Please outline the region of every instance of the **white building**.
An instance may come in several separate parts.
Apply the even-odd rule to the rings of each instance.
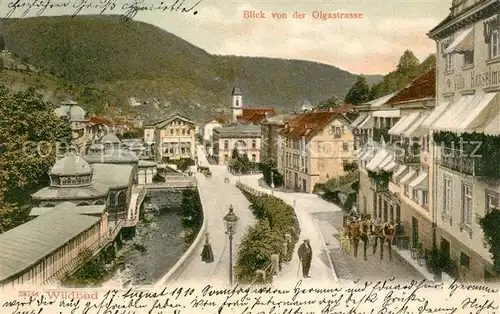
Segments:
[[[483,232],[478,222],[480,218],[490,211],[499,208],[500,177],[498,145],[482,145],[477,153],[473,152],[480,142],[485,144],[485,138],[497,144],[500,130],[500,1],[462,1],[454,0],[448,17],[428,33],[429,37],[436,41],[437,51],[437,105],[432,114],[434,121],[430,126],[434,140],[431,146],[435,170],[433,178],[437,196],[434,200],[435,218],[438,228],[436,235],[441,246],[458,266],[459,277],[466,280],[488,280],[496,275],[492,268],[492,261],[489,249],[483,242]]]

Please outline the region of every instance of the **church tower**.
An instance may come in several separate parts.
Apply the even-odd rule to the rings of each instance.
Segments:
[[[232,114],[232,122],[237,122],[237,116],[242,115],[243,111],[242,106],[243,108],[243,103],[241,90],[237,83],[233,86],[232,95],[232,108],[231,106]]]

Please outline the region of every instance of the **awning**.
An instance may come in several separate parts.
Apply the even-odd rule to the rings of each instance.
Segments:
[[[467,108],[464,112],[464,114],[459,116],[454,122],[454,128],[449,130],[461,133],[459,132],[470,132],[477,128],[483,122],[489,120],[488,117],[491,117],[497,114],[500,110],[500,106],[499,97],[497,97],[500,93],[487,93],[482,96],[475,97],[472,102]],[[493,100],[496,98],[496,101]]]
[[[362,150],[364,151],[360,151],[357,155],[356,158],[362,160],[363,157],[370,153],[370,151],[368,150]]]
[[[391,118],[395,118],[400,117],[400,110],[381,110],[377,111],[374,111],[373,114],[374,117]]]
[[[366,113],[360,113],[360,115],[352,122],[351,127],[355,128],[365,120],[368,116],[368,114]]]
[[[409,186],[413,189],[424,190],[428,190],[428,174],[424,172],[422,172],[416,179],[409,183]]]
[[[470,95],[466,95],[460,97],[457,101],[451,104],[444,112],[430,127],[431,129],[436,130],[441,130],[446,131],[452,129],[456,125],[452,124],[460,117],[466,113],[468,109],[470,110],[469,105],[476,96]]]
[[[360,158],[360,160],[365,161],[367,161],[373,159],[373,158],[376,153],[374,150],[371,150],[369,151]]]
[[[419,112],[414,112],[397,122],[388,132],[389,134],[394,135],[401,135],[417,120],[419,116]]]
[[[378,152],[377,153],[371,161],[366,165],[366,169],[370,170],[371,171],[376,171],[377,167],[381,162],[385,160],[385,159],[388,155],[388,152],[385,150],[383,149]]]
[[[369,129],[373,128],[373,117],[370,115],[358,126],[358,129]]]
[[[500,112],[497,112],[497,113],[493,119],[482,128],[478,128],[479,132],[483,132],[483,133],[488,135],[499,136],[500,134]]]
[[[471,50],[470,51],[474,49],[473,34],[473,28],[471,27],[461,32],[452,43],[452,44],[445,49],[444,53],[446,54],[456,52],[460,53],[467,50]]]
[[[390,163],[394,160],[394,155],[390,153],[388,155],[377,167],[379,170],[384,170],[384,167]]]
[[[408,138],[418,137],[423,136],[426,134],[426,129],[428,132],[428,129],[422,127],[422,123],[428,116],[428,114],[421,113],[418,117],[414,123],[405,131],[404,132],[404,136]]]
[[[416,176],[416,172],[415,170],[411,170],[400,180],[400,184],[406,184],[412,179]]]
[[[404,174],[408,167],[404,165],[401,165],[393,176],[394,179],[397,179]]]
[[[434,108],[430,115],[422,122],[422,127],[426,128],[430,128],[430,127],[444,112],[450,104],[450,102],[445,102],[440,105]]]
[[[395,161],[391,161],[390,163],[383,167],[383,170],[388,172],[392,172],[393,171],[399,166]]]

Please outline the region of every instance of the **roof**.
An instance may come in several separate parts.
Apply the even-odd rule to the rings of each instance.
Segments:
[[[260,123],[265,124],[283,124],[286,122],[284,121],[289,121],[294,118],[295,115],[289,114],[279,114],[269,117],[266,118]]]
[[[108,152],[105,148],[104,151],[93,151],[89,154],[83,157],[88,163],[93,164],[97,163],[112,164],[130,164],[137,163],[139,159],[134,153],[129,150],[119,148],[117,149],[110,149]]]
[[[392,97],[387,101],[387,104],[394,104],[425,99],[435,98],[436,94],[436,68],[434,67],[426,73],[417,78],[413,81],[406,87],[398,92]]]
[[[230,138],[253,137],[261,137],[261,127],[258,125],[247,124],[249,125],[239,125],[233,126],[214,129],[214,133],[218,134],[218,138]]]
[[[51,167],[50,174],[54,175],[65,176],[90,175],[93,171],[91,167],[88,162],[81,157],[77,155],[73,152],[69,152],[62,158],[56,161],[56,163]]]
[[[176,119],[179,119],[184,121],[194,126],[195,125],[194,121],[185,116],[182,115],[176,112],[177,113],[173,113],[165,117],[161,118],[154,123],[154,126],[161,128],[168,124]]]
[[[157,165],[157,163],[153,161],[141,160],[139,160],[138,165],[138,167],[156,167]]]
[[[133,165],[125,164],[114,164],[92,163],[93,173],[93,177],[91,185],[87,186],[73,187],[45,187],[31,195],[34,199],[57,200],[70,200],[95,198],[99,197],[106,196],[109,190],[113,188],[120,188],[128,186],[132,179]]]
[[[265,118],[270,116],[274,116],[276,113],[274,108],[246,108],[242,109],[242,114],[238,116],[237,117],[238,122],[243,123],[247,123],[260,124]]]
[[[284,129],[280,131],[280,135],[290,138],[302,139],[303,135],[306,139],[311,139],[315,134],[319,132],[329,123],[338,116],[340,116],[347,120],[347,118],[337,111],[318,111],[302,114],[297,116],[293,119],[287,124],[286,124]]]
[[[121,141],[115,134],[111,133],[108,133],[102,137],[99,142],[102,143],[118,144],[122,142]]]
[[[109,119],[101,117],[95,116],[93,116],[89,118],[89,122],[94,124],[101,125],[111,125],[112,123]]]
[[[86,119],[86,113],[84,109],[79,106],[75,105],[77,104],[73,102],[67,102],[67,105],[66,103],[62,103],[62,105],[58,108],[54,110],[54,112],[58,117],[63,118],[67,118],[71,121],[77,122],[78,121],[88,121],[88,119]]]
[[[29,268],[79,235],[99,222],[101,218],[77,213],[73,212],[73,208],[64,206],[63,208],[43,214],[36,218],[4,233],[0,234],[0,246],[2,249],[2,254],[0,254],[0,282],[5,281]]]
[[[370,101],[365,104],[368,105],[371,107],[379,107],[383,105],[397,93],[398,92],[394,92],[394,93],[389,94],[378,98]]]
[[[226,123],[225,122],[225,120],[221,117],[214,117],[209,119],[204,122],[206,124],[216,122],[220,124]]]
[[[30,216],[38,216],[52,212],[58,210],[64,209],[70,210],[76,214],[95,215],[100,215],[106,210],[106,205],[89,205],[79,206],[72,202],[67,201],[59,204],[53,207],[33,207],[30,212]]]
[[[238,84],[236,82],[235,85],[233,87],[231,95],[235,96],[236,95],[242,95],[241,89],[240,88]]]

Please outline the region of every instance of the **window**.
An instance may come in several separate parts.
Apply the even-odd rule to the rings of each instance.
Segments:
[[[323,159],[319,159],[318,162],[318,170],[320,171],[324,171],[325,167],[325,161]]]
[[[407,195],[409,194],[409,187],[406,183],[404,186],[404,194]]]
[[[499,194],[495,192],[486,190],[486,213],[488,213],[491,211],[496,209],[497,211],[499,208]]]
[[[463,266],[467,268],[469,267],[470,259],[469,261],[469,256],[462,252],[461,251],[460,258],[460,265]]]
[[[186,130],[184,129],[182,129],[182,135],[186,135]]]
[[[256,140],[252,140],[252,148],[256,148]]]
[[[349,144],[347,142],[343,142],[343,143],[342,147],[343,151],[348,151],[349,149]]]
[[[412,198],[414,202],[418,203],[418,190],[416,189],[412,189]]]
[[[224,161],[227,162],[228,160],[228,154],[224,154]]]
[[[496,31],[492,31],[489,47],[489,55],[490,59],[492,59],[500,56],[500,34],[498,30],[494,30]]]
[[[453,55],[451,54],[446,54],[445,57],[445,70],[446,72],[454,70],[453,69]]]
[[[228,140],[225,140],[224,143],[224,148],[226,151],[229,147],[229,143]]]
[[[464,183],[462,185],[462,222],[468,225],[470,225],[472,221],[472,186]]]
[[[170,135],[173,135],[174,134],[174,130],[172,129],[170,129]]]
[[[450,213],[451,209],[451,203],[452,191],[451,178],[445,177],[444,180],[444,205],[443,209],[444,213]]]
[[[256,162],[256,154],[252,154],[251,159],[252,162]]]
[[[466,50],[464,53],[464,67],[472,66],[474,63],[474,50]]]
[[[422,191],[422,203],[424,207],[428,207],[428,191]]]
[[[239,100],[236,100],[236,107],[240,106],[239,105]]]

